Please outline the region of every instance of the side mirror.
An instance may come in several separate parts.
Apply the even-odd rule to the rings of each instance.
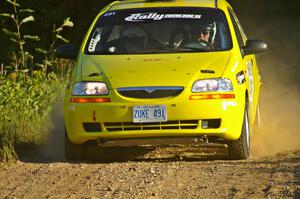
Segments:
[[[248,40],[247,39],[246,44],[243,48],[242,46],[243,54],[245,55],[254,54],[266,51],[268,48],[267,44],[266,43],[266,42],[259,40]]]
[[[62,45],[56,48],[55,53],[57,57],[62,58],[74,60],[76,60],[79,49],[76,46],[72,44],[65,44],[63,45]]]

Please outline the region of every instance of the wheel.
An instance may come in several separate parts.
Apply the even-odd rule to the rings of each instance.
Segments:
[[[71,160],[82,160],[84,159],[85,145],[83,144],[75,144],[73,143],[69,140],[67,132],[65,130],[65,155],[66,159]]]
[[[246,107],[244,114],[244,117],[241,135],[239,139],[238,140],[230,141],[228,142],[228,146],[229,158],[235,160],[247,159],[249,157],[250,153],[250,128],[249,124],[248,111]]]

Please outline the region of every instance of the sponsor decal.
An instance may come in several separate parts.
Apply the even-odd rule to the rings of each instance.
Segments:
[[[115,12],[108,12],[104,14],[105,17],[109,16],[113,16],[117,13]]]
[[[200,70],[201,73],[204,73],[215,74],[215,71],[213,70]]]
[[[237,105],[237,103],[233,101],[223,101],[222,104],[223,109],[225,112],[228,108],[229,107],[236,107]]]
[[[249,99],[251,103],[253,99],[254,80],[253,79],[252,64],[251,62],[247,62],[246,64],[247,68],[247,75],[249,79]]]
[[[238,82],[238,84],[242,84],[245,83],[246,79],[245,76],[244,71],[239,71],[241,72],[237,73],[236,77]]]
[[[165,19],[201,19],[202,15],[192,14],[167,14],[149,13],[135,13],[125,18],[125,21],[134,22],[139,22],[148,20],[152,20],[157,21]]]

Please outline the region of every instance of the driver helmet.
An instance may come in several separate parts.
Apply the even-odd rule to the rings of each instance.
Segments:
[[[214,23],[208,23],[206,24],[198,25],[195,29],[193,34],[196,39],[200,41],[204,41],[211,45],[212,45],[214,39],[215,31],[215,27]]]
[[[214,25],[210,23],[211,24],[205,24],[200,26],[200,30],[203,31],[212,31],[214,26]]]

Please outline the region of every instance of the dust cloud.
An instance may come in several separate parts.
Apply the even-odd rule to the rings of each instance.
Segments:
[[[52,110],[49,116],[48,123],[45,127],[46,128],[48,138],[47,138],[46,142],[40,151],[40,154],[41,158],[51,160],[64,160],[64,128],[63,107],[63,91],[57,98],[52,108]]]
[[[242,24],[246,31],[248,38],[261,39],[267,42],[269,48],[267,52],[256,56],[262,79],[263,84],[262,91],[260,98],[261,126],[255,128],[252,138],[252,155],[254,158],[264,156],[274,155],[278,153],[294,150],[300,150],[300,81],[299,52],[300,40],[299,36],[300,26],[299,15],[297,11],[298,0],[291,0],[288,5],[284,1],[276,0],[266,0],[258,1],[246,0],[242,2],[234,2],[236,10]],[[253,16],[253,10],[248,8],[255,4],[255,16]]]
[[[265,80],[263,85],[263,89],[260,98],[260,107],[261,121],[259,126],[255,126],[254,133],[252,137],[252,156],[255,158],[266,156],[274,155],[278,153],[294,150],[300,150],[300,99],[299,87],[298,87],[292,83],[288,83],[286,79],[291,75],[288,72],[279,74],[279,70],[275,71],[269,71]],[[269,65],[276,64],[278,65],[279,62],[268,61]],[[272,70],[271,65],[269,70]]]

